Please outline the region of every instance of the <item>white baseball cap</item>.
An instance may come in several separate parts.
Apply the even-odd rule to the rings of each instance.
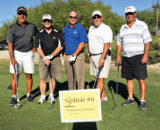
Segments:
[[[125,14],[131,12],[132,13],[136,12],[136,10],[134,6],[129,6],[125,8]]]
[[[95,10],[92,14],[92,18],[94,15],[98,15],[102,16],[102,14],[99,10]]]
[[[52,20],[52,18],[50,14],[44,14],[42,18],[43,21],[45,19]]]

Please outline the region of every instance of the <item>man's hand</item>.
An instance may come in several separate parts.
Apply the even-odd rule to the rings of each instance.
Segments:
[[[101,68],[105,65],[104,64],[105,60],[100,58],[98,67]]]
[[[91,56],[89,54],[88,57],[89,63],[91,60]]]
[[[148,55],[143,55],[142,60],[141,59],[142,64],[144,64],[148,62]]]
[[[48,59],[49,60],[53,58],[53,56],[52,55],[48,55],[44,57],[43,60],[44,61]]]
[[[50,62],[50,60],[54,57],[52,55],[48,55],[44,57],[43,60],[46,65],[49,66]]]
[[[13,58],[11,58],[11,63],[15,69],[15,64],[18,62]]]
[[[47,55],[46,58],[50,60],[51,59],[54,57],[51,55]]]
[[[32,50],[31,50],[33,53],[36,52],[36,48],[32,48]]]
[[[75,63],[75,61],[77,57],[77,56],[73,54],[74,55],[70,56],[69,61],[73,63],[74,61]]]
[[[47,59],[43,62],[48,66],[50,65],[50,61],[51,60]]]
[[[116,65],[121,64],[121,58],[122,57],[118,56],[116,58]]]

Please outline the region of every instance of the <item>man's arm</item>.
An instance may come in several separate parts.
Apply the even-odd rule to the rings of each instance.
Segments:
[[[121,57],[120,56],[122,48],[121,44],[120,44],[116,46],[116,62],[117,66],[119,64],[121,64]]]
[[[110,46],[110,43],[105,43],[104,46],[103,51],[100,58],[99,63],[99,68],[102,68],[104,64],[105,60],[105,59],[107,56],[108,51]]]
[[[90,63],[91,57],[91,55],[89,49],[89,43],[87,47],[88,55],[88,59]]]
[[[75,50],[74,55],[78,56],[78,55],[82,50],[84,48],[85,44],[84,42],[81,42],[78,47],[76,51]]]
[[[54,57],[60,53],[63,49],[63,47],[62,46],[58,46],[53,52],[51,55]]]
[[[43,60],[46,65],[49,65],[50,64],[50,60],[48,59],[44,59],[45,57],[44,53],[41,48],[37,48],[37,51]]]
[[[14,57],[13,54],[13,43],[9,42],[8,43],[8,49],[10,57],[11,63],[13,66],[14,68],[15,66],[15,65],[17,62]]]
[[[141,61],[143,65],[144,64],[148,62],[148,58],[150,47],[150,43],[146,43],[145,46],[144,54]]]

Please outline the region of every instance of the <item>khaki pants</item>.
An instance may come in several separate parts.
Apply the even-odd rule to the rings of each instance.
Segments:
[[[84,89],[84,80],[85,64],[85,58],[83,53],[82,53],[78,55],[76,59],[76,60],[73,65],[71,65],[69,59],[71,55],[66,55],[65,62],[65,67],[67,75],[68,85],[69,90],[75,90],[76,88],[76,80],[77,82],[78,89]]]

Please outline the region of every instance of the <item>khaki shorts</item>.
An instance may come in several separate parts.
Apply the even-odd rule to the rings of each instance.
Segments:
[[[99,60],[101,56],[101,54],[97,55],[93,55],[91,56],[90,69],[90,75],[96,76],[98,72],[98,66]],[[111,56],[107,56],[105,60],[105,62],[103,68],[102,68],[100,73],[99,78],[108,78],[110,68],[111,60]]]
[[[51,62],[51,74],[52,78],[57,79],[58,79],[62,78],[62,74],[61,63],[60,57],[56,57],[52,59]],[[46,65],[41,57],[39,57],[39,70],[40,80],[46,80],[48,75],[48,66]]]

